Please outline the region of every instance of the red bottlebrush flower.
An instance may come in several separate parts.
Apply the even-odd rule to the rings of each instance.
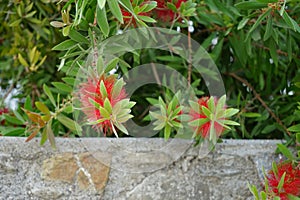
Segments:
[[[175,19],[176,13],[168,8],[167,5],[168,2],[172,3],[172,0],[158,0],[157,2],[157,6],[155,10],[155,12],[157,16],[157,18],[164,22],[169,22],[174,20]],[[175,5],[177,9],[180,8],[181,4],[184,2],[186,2],[186,0],[177,0],[177,3],[176,1]]]
[[[100,111],[93,103],[94,102],[98,104],[104,108],[104,103],[105,99],[108,99],[112,107],[117,103],[122,100],[126,97],[125,89],[122,87],[118,94],[113,95],[113,91],[115,84],[117,80],[115,76],[112,75],[107,77],[103,75],[98,78],[89,78],[86,83],[82,83],[79,87],[79,98],[82,105],[84,114],[86,115],[89,121],[96,121],[102,118]],[[107,132],[112,133],[113,129],[111,120],[105,120],[102,122],[100,122],[94,125],[94,128],[99,128],[106,134]],[[100,89],[100,85],[101,81],[103,81],[107,94],[107,95],[101,94]]]
[[[0,116],[6,113],[9,113],[9,110],[7,108],[3,108],[1,109],[0,110]],[[5,120],[1,120],[3,121],[0,121],[0,125],[4,125],[5,124]]]
[[[190,112],[190,115],[192,119],[191,121],[202,119],[207,119],[207,122],[206,122],[199,126],[195,127],[194,128],[196,132],[196,135],[200,135],[204,138],[208,138],[210,132],[211,126],[213,126],[217,137],[218,137],[223,133],[225,129],[224,128],[221,124],[216,121],[213,122],[210,120],[208,118],[204,113],[202,109],[203,105],[206,108],[208,108],[208,101],[211,99],[208,97],[203,97],[199,99],[198,99],[197,103],[199,108],[199,110],[195,110],[192,108]],[[214,103],[216,107],[217,101],[217,100],[218,99],[214,98]],[[225,118],[221,118],[221,120],[223,119]]]
[[[294,167],[291,161],[286,163],[279,163],[277,166],[278,174],[275,174],[273,170],[269,171],[266,177],[268,182],[268,191],[265,192],[271,197],[279,196],[281,200],[289,200],[288,195],[293,195],[299,197],[300,195],[300,171],[299,167]],[[284,173],[286,173],[284,178],[284,182],[282,187],[281,190],[278,190],[278,185]]]

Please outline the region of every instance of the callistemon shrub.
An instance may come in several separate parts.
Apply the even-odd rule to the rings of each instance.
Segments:
[[[97,77],[89,77],[86,82],[81,83],[79,86],[78,96],[81,103],[82,109],[88,121],[88,124],[93,125],[93,128],[100,131],[104,133],[104,135],[114,133],[118,138],[117,129],[128,135],[128,132],[124,125],[126,121],[133,117],[130,113],[132,107],[136,104],[127,98],[126,97],[126,93],[124,87],[125,83],[124,83],[123,79],[117,79],[115,75],[110,75],[108,76],[103,74]]]
[[[218,138],[223,133],[225,129],[230,129],[229,125],[239,125],[238,123],[227,119],[234,115],[238,112],[238,109],[231,108],[227,108],[225,104],[226,100],[226,96],[225,95],[220,98],[212,97],[203,97],[195,101],[189,101],[191,108],[189,114],[191,119],[189,125],[193,128],[194,132],[193,137],[202,140],[207,139],[213,143],[216,143]]]
[[[268,199],[272,199],[276,197],[280,197],[281,200],[288,200],[293,198],[290,196],[294,196],[299,197],[300,195],[300,167],[298,163],[298,166],[293,164],[292,161],[287,161],[289,162],[285,162],[277,164],[273,163],[273,169],[269,171],[267,175],[266,174],[265,187],[265,192],[268,198]]]

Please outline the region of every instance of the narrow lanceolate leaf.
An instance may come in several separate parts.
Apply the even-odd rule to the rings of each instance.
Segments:
[[[284,11],[282,16],[287,25],[291,28],[296,32],[300,32],[300,28],[297,22],[288,15],[286,11]]]
[[[249,18],[243,18],[239,23],[237,29],[238,30],[242,29],[248,22],[249,20]]]
[[[277,146],[281,153],[290,160],[295,160],[295,158],[293,154],[291,152],[285,145],[281,144],[277,144]]]
[[[294,125],[288,128],[288,131],[295,132],[300,132],[300,124],[296,124],[298,125]]]
[[[238,113],[240,111],[237,109],[231,108],[227,108],[229,109],[226,109],[224,117],[227,118],[232,116]]]
[[[164,129],[164,136],[165,140],[168,140],[171,134],[171,129],[172,127],[171,126],[167,124]]]
[[[100,85],[100,92],[103,98],[108,96],[106,88],[104,83],[103,80],[101,80]]]
[[[78,32],[76,30],[72,29],[71,31],[70,29],[69,36],[72,40],[73,40],[77,42],[88,44],[89,44],[89,43],[88,39]]]
[[[57,120],[62,123],[62,124],[68,128],[72,131],[77,131],[81,132],[82,130],[81,126],[76,122],[66,116],[62,114],[60,114],[57,116]]]
[[[101,107],[100,106],[100,110],[99,108],[101,116],[107,119],[110,119],[112,117],[110,115],[112,114],[108,112],[105,108]]]
[[[269,8],[266,12],[259,16],[259,17],[256,21],[254,25],[252,26],[247,35],[245,41],[249,38],[250,35],[261,23],[271,11],[273,9]]]
[[[127,135],[129,135],[128,131],[127,130],[124,125],[120,124],[122,123],[115,122],[114,125],[121,131]]]
[[[103,9],[105,7],[106,1],[107,0],[97,0],[97,3],[100,9]]]
[[[42,102],[35,102],[36,107],[43,113],[46,114],[50,114],[50,112],[47,106]]]
[[[52,125],[52,120],[47,124],[46,128],[47,138],[48,138],[52,148],[55,149],[56,149],[55,138],[54,134],[53,133],[51,125]]]
[[[109,34],[109,26],[107,18],[106,11],[105,7],[104,6],[101,10],[101,8],[97,7],[97,11],[96,13],[97,19],[97,23],[99,26],[105,37],[107,37]]]
[[[18,59],[21,64],[26,67],[29,67],[29,64],[27,62],[19,52],[18,57]]]
[[[43,87],[43,89],[45,93],[48,97],[52,104],[56,107],[56,104],[53,96],[50,90],[46,84],[44,84]]]
[[[194,120],[190,122],[189,123],[190,126],[199,127],[203,125],[209,121],[211,121],[207,118],[201,118]]]
[[[235,7],[239,9],[244,10],[259,9],[267,7],[269,5],[266,3],[262,3],[254,1],[245,1],[235,4]]]
[[[41,136],[40,144],[41,146],[44,145],[44,144],[47,140],[47,130],[48,129],[44,128]]]
[[[285,175],[286,177],[286,172],[284,172],[279,182],[277,188],[279,192],[282,188],[284,183]]]
[[[52,48],[52,50],[57,50],[61,51],[70,49],[71,48],[77,44],[78,43],[70,39],[68,40],[66,40],[57,45]]]
[[[117,19],[119,22],[123,24],[124,23],[123,20],[123,16],[120,8],[118,2],[118,0],[109,0],[108,2],[107,0],[110,9],[112,13]]]
[[[22,109],[27,115],[32,122],[37,123],[40,127],[44,127],[45,126],[45,122],[42,120],[41,115],[38,114],[27,110],[22,108]]]
[[[193,101],[189,101],[189,103],[192,109],[198,113],[200,109],[200,107],[198,103]]]
[[[72,87],[64,83],[60,82],[52,82],[52,85],[59,90],[63,92],[70,93],[71,93],[73,89],[72,88]]]
[[[114,87],[112,93],[112,97],[113,99],[120,95],[120,93],[124,85],[124,82],[122,78],[118,80],[117,80],[115,84],[114,83]]]
[[[271,34],[272,36],[273,21],[271,13],[268,15],[268,19],[266,29],[263,40],[265,41],[270,38]]]
[[[112,106],[108,98],[107,97],[104,101],[104,108],[110,113],[112,113]]]
[[[28,136],[25,142],[29,142],[31,140],[39,133],[39,129],[37,128],[33,130],[32,131],[29,137]]]

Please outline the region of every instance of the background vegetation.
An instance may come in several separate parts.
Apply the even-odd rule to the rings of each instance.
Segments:
[[[180,31],[197,41],[209,52],[222,74],[227,93],[227,104],[240,110],[235,120],[242,125],[226,133],[223,138],[283,138],[293,142],[296,134],[286,129],[300,121],[300,112],[296,108],[300,98],[299,92],[300,72],[300,55],[299,51],[300,37],[299,19],[300,13],[300,3],[296,0],[285,1],[269,0],[246,1],[194,0],[183,1],[178,7],[178,1],[169,1],[167,8],[174,13],[174,20],[166,19],[164,14],[154,11],[157,3],[148,1],[147,5],[141,0],[103,0],[55,1],[45,0],[4,1],[0,2],[0,59],[1,101],[0,134],[4,136],[33,136],[41,134],[45,140],[54,136],[74,137],[78,136],[78,124],[72,122],[72,85],[78,68],[86,59],[86,55],[95,45],[95,41],[99,42],[122,31],[139,26],[160,26]],[[122,74],[130,68],[153,60],[173,67],[194,83],[198,96],[208,95],[205,85],[196,72],[191,72],[186,61],[174,54],[172,58],[164,52],[149,50],[126,54],[119,59],[117,73]],[[131,98],[138,103],[133,110],[135,121],[142,124],[149,104],[145,98],[159,96],[163,88],[150,90],[145,87]],[[9,97],[18,99],[18,106],[16,110],[12,110],[7,103]]]

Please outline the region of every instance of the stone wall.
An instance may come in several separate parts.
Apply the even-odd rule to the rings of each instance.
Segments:
[[[66,139],[56,138],[57,149],[53,150],[49,144],[40,147],[38,138],[26,144],[23,138],[0,137],[0,199],[10,200],[37,199],[57,199],[61,200],[68,199],[98,199],[109,200],[113,199],[146,200],[206,200],[210,199],[225,200],[253,199],[247,187],[247,182],[259,185],[261,181],[261,168],[263,164],[268,169],[274,156],[277,141],[259,140],[225,140],[222,144],[218,144],[213,152],[208,152],[205,145],[194,147],[191,141],[175,139],[166,142],[162,139],[130,138],[118,139],[96,138]]]

